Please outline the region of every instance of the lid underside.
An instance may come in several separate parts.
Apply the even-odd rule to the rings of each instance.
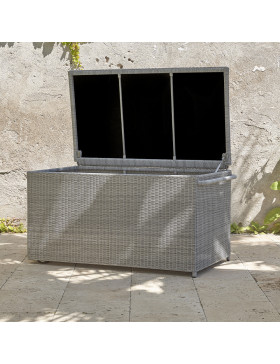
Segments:
[[[69,76],[72,110],[75,156],[79,164],[96,165],[100,164],[125,166],[138,165],[152,166],[159,165],[182,166],[192,162],[197,165],[216,165],[215,161],[221,161],[223,153],[227,153],[227,164],[230,164],[228,86],[228,68],[206,68],[184,69],[123,70],[97,71],[71,71]]]

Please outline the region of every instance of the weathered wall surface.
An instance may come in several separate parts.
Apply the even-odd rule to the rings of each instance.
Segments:
[[[86,43],[81,46],[81,60],[85,69],[173,67],[226,66],[230,67],[230,102],[233,173],[238,174],[238,179],[232,183],[232,221],[247,223],[254,219],[261,222],[266,212],[272,207],[280,205],[279,192],[269,190],[270,183],[280,177],[280,91],[280,43]],[[70,104],[67,72],[70,68],[69,56],[58,43],[0,43],[0,217],[10,216],[26,218],[26,170],[41,169],[74,165],[73,158]]]

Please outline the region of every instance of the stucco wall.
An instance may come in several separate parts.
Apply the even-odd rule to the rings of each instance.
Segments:
[[[238,179],[232,183],[232,221],[247,223],[253,220],[261,221],[264,215],[271,207],[280,205],[279,192],[269,190],[270,183],[280,177],[280,106],[280,43],[86,43],[81,46],[81,60],[85,69],[171,67],[228,66],[230,70],[230,107],[233,172],[238,175]],[[73,155],[69,89],[67,72],[70,68],[69,56],[58,43],[0,43],[0,217],[10,216],[26,218],[26,170],[60,167],[73,165]]]

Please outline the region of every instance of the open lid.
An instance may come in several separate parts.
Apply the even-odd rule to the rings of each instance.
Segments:
[[[231,163],[230,152],[230,135],[228,82],[229,72],[227,67],[215,68],[190,68],[109,70],[69,71],[69,76],[72,116],[75,160],[79,165],[127,167],[135,166],[146,167],[194,168],[209,169],[216,168],[221,162],[223,156],[224,169]]]

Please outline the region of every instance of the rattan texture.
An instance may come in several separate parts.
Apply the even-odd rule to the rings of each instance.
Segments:
[[[231,182],[218,183],[204,186],[198,186],[196,196],[196,236],[195,267],[194,271],[199,271],[222,260],[230,257],[230,224],[231,218],[230,214],[231,202]],[[200,181],[209,179],[202,175],[199,179]],[[228,171],[222,175],[230,175],[232,174]]]
[[[197,181],[231,175],[230,171],[202,174],[188,173],[182,174],[146,173],[100,172],[93,170],[84,170],[75,167],[69,168],[27,172],[28,212],[28,258],[36,260],[53,261],[134,267],[191,272],[196,272],[228,257],[230,253],[229,229],[230,219],[230,181],[207,186],[199,186]]]

